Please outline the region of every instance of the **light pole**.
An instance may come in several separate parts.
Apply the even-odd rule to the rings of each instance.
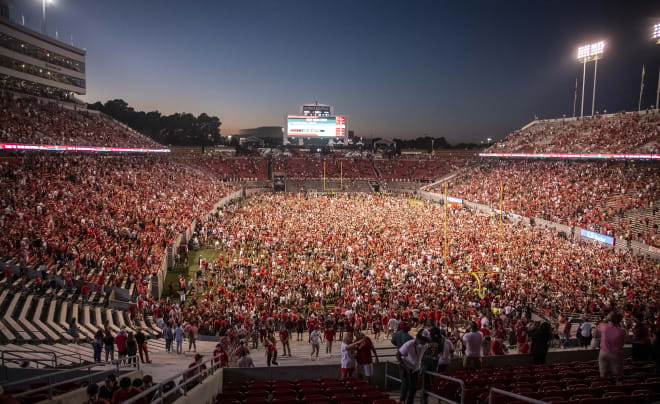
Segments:
[[[584,94],[586,70],[586,64],[591,61],[595,61],[594,74],[594,83],[592,101],[592,116],[594,115],[595,109],[596,82],[597,72],[597,61],[603,53],[605,44],[604,40],[595,43],[579,47],[577,53],[577,59],[583,63],[583,77],[582,90],[581,113],[581,117],[583,116],[584,104]]]
[[[656,42],[656,44],[660,44],[660,23],[656,23],[653,27],[653,32],[652,37]],[[658,104],[659,104],[660,98],[660,68],[659,66],[658,79],[658,84],[656,93],[656,97],[655,108],[658,109],[660,108]]]
[[[50,4],[54,1],[52,0],[42,0],[42,16],[41,33],[45,35],[46,35],[46,3]]]

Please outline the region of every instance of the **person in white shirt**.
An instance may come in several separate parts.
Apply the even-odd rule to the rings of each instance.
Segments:
[[[481,352],[483,341],[483,335],[478,329],[476,322],[472,322],[471,327],[471,332],[465,333],[462,339],[463,343],[466,348],[463,363],[464,368],[473,369],[477,369],[481,367]]]
[[[440,350],[438,358],[438,369],[437,367],[438,372],[444,372],[448,367],[451,361],[453,355],[454,349],[453,344],[449,338],[447,338],[443,330],[443,334],[441,339]]]
[[[316,358],[318,358],[320,348],[321,338],[321,334],[320,327],[318,324],[315,329],[310,333],[310,340],[312,347],[312,351],[310,355],[311,360],[315,360],[314,354],[315,355],[316,353]]]
[[[489,320],[487,316],[485,314],[481,319],[481,328],[484,329],[482,328],[488,329],[489,325]]]
[[[592,323],[585,317],[583,323],[581,323],[578,329],[578,337],[581,346],[585,349],[587,349],[591,343],[592,335],[591,331],[592,327]]]
[[[400,403],[413,404],[414,402],[417,386],[417,381],[421,368],[421,364],[422,358],[430,340],[430,333],[428,329],[423,329],[418,332],[416,338],[405,343],[398,349],[396,355],[401,371],[401,386]]]
[[[395,318],[393,317],[389,319],[387,326],[387,336],[394,333],[398,329],[399,325],[399,321]]]
[[[358,343],[353,343],[353,338],[351,333],[345,333],[343,341],[341,345],[341,380],[345,380],[351,377],[356,367],[356,363],[355,358],[356,354],[356,350]]]

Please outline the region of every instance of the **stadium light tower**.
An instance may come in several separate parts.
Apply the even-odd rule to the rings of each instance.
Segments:
[[[583,116],[584,104],[584,94],[586,70],[586,64],[591,61],[595,61],[594,72],[594,81],[592,101],[592,116],[594,115],[595,109],[596,80],[597,74],[597,61],[604,51],[605,43],[603,40],[595,43],[579,47],[577,51],[577,59],[583,63],[583,78],[582,89],[581,112],[581,117]]]
[[[48,4],[52,4],[54,0],[42,0],[42,18],[41,33],[45,35],[46,35],[46,5]]]
[[[655,40],[656,44],[660,44],[660,23],[656,23],[653,27],[652,36],[653,40]],[[660,100],[660,69],[659,67],[658,78],[658,84],[657,88],[656,97],[655,108],[658,109],[660,108],[659,104]]]

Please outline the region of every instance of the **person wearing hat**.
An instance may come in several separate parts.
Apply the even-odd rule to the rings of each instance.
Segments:
[[[430,341],[430,332],[426,329],[421,329],[418,333],[415,339],[405,342],[397,351],[396,355],[401,371],[401,387],[400,402],[408,404],[413,404],[415,397],[417,386],[417,379],[421,370],[421,365],[422,359]]]

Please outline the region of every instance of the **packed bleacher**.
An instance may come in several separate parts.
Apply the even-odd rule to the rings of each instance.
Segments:
[[[657,109],[640,113],[617,113],[617,114],[566,120],[559,119],[548,121],[540,121],[526,128],[512,132],[503,140],[490,147],[486,152],[501,153],[658,153],[660,149],[660,114]]]
[[[380,175],[384,180],[429,181],[435,180],[454,171],[467,166],[473,161],[469,158],[457,158],[448,157],[436,159],[406,159],[402,158],[386,159],[380,159],[374,160],[374,164]]]
[[[1,219],[5,235],[0,242],[0,253],[4,260],[17,263],[22,267],[37,268],[45,274],[55,273],[65,279],[68,287],[77,276],[94,283],[102,278],[107,285],[131,276],[140,285],[140,280],[159,270],[164,250],[174,237],[186,229],[198,217],[209,212],[215,203],[231,191],[232,187],[217,181],[213,177],[194,168],[157,157],[106,157],[74,155],[25,155],[4,159],[1,164],[1,173],[3,197]]]
[[[660,242],[658,235],[658,226],[660,219],[657,206],[660,195],[658,185],[658,168],[656,163],[632,162],[608,163],[604,162],[542,161],[522,161],[500,160],[484,162],[478,166],[463,172],[449,182],[448,193],[453,196],[499,208],[500,198],[500,184],[503,184],[503,207],[505,211],[596,231],[601,233],[658,246]],[[433,191],[443,193],[443,185],[439,185]]]
[[[188,158],[181,160],[185,163],[189,163],[201,168],[213,175],[217,178],[225,180],[234,180],[255,181],[266,180],[268,177],[268,162],[265,158],[259,157],[219,157],[197,156],[192,160]]]
[[[78,146],[97,146],[163,149],[164,147],[151,139],[120,124],[104,115],[85,111],[75,111],[53,101],[28,97],[8,92],[0,92],[0,107],[3,111],[0,121],[0,142],[11,143]]]

